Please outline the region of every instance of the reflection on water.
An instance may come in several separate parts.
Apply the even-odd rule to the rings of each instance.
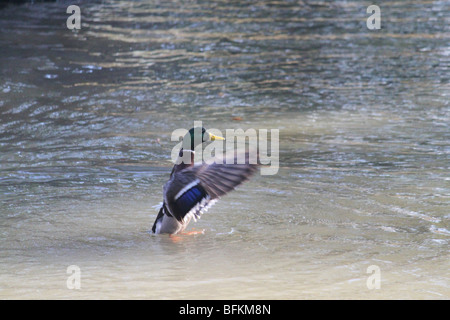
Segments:
[[[66,28],[65,3],[43,3],[4,8],[0,12],[0,225],[1,248],[0,298],[271,298],[276,299],[329,298],[449,298],[448,249],[450,232],[449,219],[449,50],[448,3],[441,1],[390,2],[382,5],[382,30],[370,31],[365,27],[366,9],[359,1],[320,2],[228,1],[105,1],[80,3],[83,28],[75,33]],[[162,198],[162,186],[170,173],[171,132],[177,128],[190,128],[196,119],[213,128],[276,128],[280,130],[280,170],[276,176],[258,176],[214,206],[194,227],[207,229],[204,234],[173,243],[169,237],[154,237],[148,233]],[[82,272],[81,290],[68,290],[66,268],[77,264]],[[366,284],[369,265],[381,268],[381,290],[369,290]]]

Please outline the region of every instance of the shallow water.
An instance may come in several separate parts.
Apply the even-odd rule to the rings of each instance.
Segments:
[[[391,2],[382,5],[382,30],[366,29],[366,4],[358,1],[334,1],[332,6],[320,1],[289,2],[253,1],[243,4],[236,1],[105,1],[80,3],[83,27],[78,32],[66,29],[67,3],[40,3],[0,9],[0,299],[42,298],[261,299],[381,299],[450,299],[449,268],[449,122],[449,65],[450,59],[448,1]],[[149,235],[171,167],[170,154],[175,143],[169,140],[173,129],[191,127],[196,119],[209,128],[280,129],[280,169],[275,176],[258,175],[219,202],[190,228],[205,229],[205,234],[174,239]],[[81,289],[69,290],[67,267],[77,265],[81,272]],[[379,267],[380,289],[370,289],[368,267]]]

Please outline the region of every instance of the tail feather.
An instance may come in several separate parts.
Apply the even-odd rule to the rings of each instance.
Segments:
[[[160,224],[161,225],[164,214],[164,206],[165,205],[161,206],[160,210],[156,218],[152,228],[152,232],[155,233],[159,233]]]

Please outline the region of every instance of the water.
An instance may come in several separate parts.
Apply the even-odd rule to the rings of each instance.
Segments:
[[[381,4],[382,30],[367,30],[365,1],[304,2],[238,1],[114,1],[80,2],[83,29],[76,31],[66,29],[66,2],[28,4],[0,9],[0,297],[4,299],[46,298],[257,299],[379,299],[446,299],[450,298],[449,271],[449,66],[450,59],[448,1],[389,2]],[[207,128],[280,129],[280,170],[275,176],[257,176],[218,203],[190,228],[205,229],[205,234],[174,240],[149,234],[171,167],[170,153],[175,143],[170,141],[172,130],[192,127],[194,120],[201,120]],[[67,289],[68,266],[77,265],[81,272],[81,290]],[[367,271],[370,266],[379,267],[380,289],[369,289],[372,274]]]

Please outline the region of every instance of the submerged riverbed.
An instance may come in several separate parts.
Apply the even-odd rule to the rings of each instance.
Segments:
[[[67,3],[38,3],[0,9],[0,269],[0,299],[98,299],[325,299],[446,299],[450,298],[449,270],[449,142],[450,138],[449,95],[450,34],[447,1],[387,2],[381,6],[381,30],[367,30],[366,4],[359,1],[305,2],[167,1],[81,1],[81,30],[67,30]],[[204,229],[206,233],[174,241],[167,236],[152,236],[150,232],[171,168],[172,132],[178,128],[188,129],[200,120],[206,128],[279,129],[279,171],[274,175],[258,175],[216,204],[189,228]],[[75,265],[80,272],[80,289],[70,289],[71,269]],[[375,288],[374,276],[381,281]]]

